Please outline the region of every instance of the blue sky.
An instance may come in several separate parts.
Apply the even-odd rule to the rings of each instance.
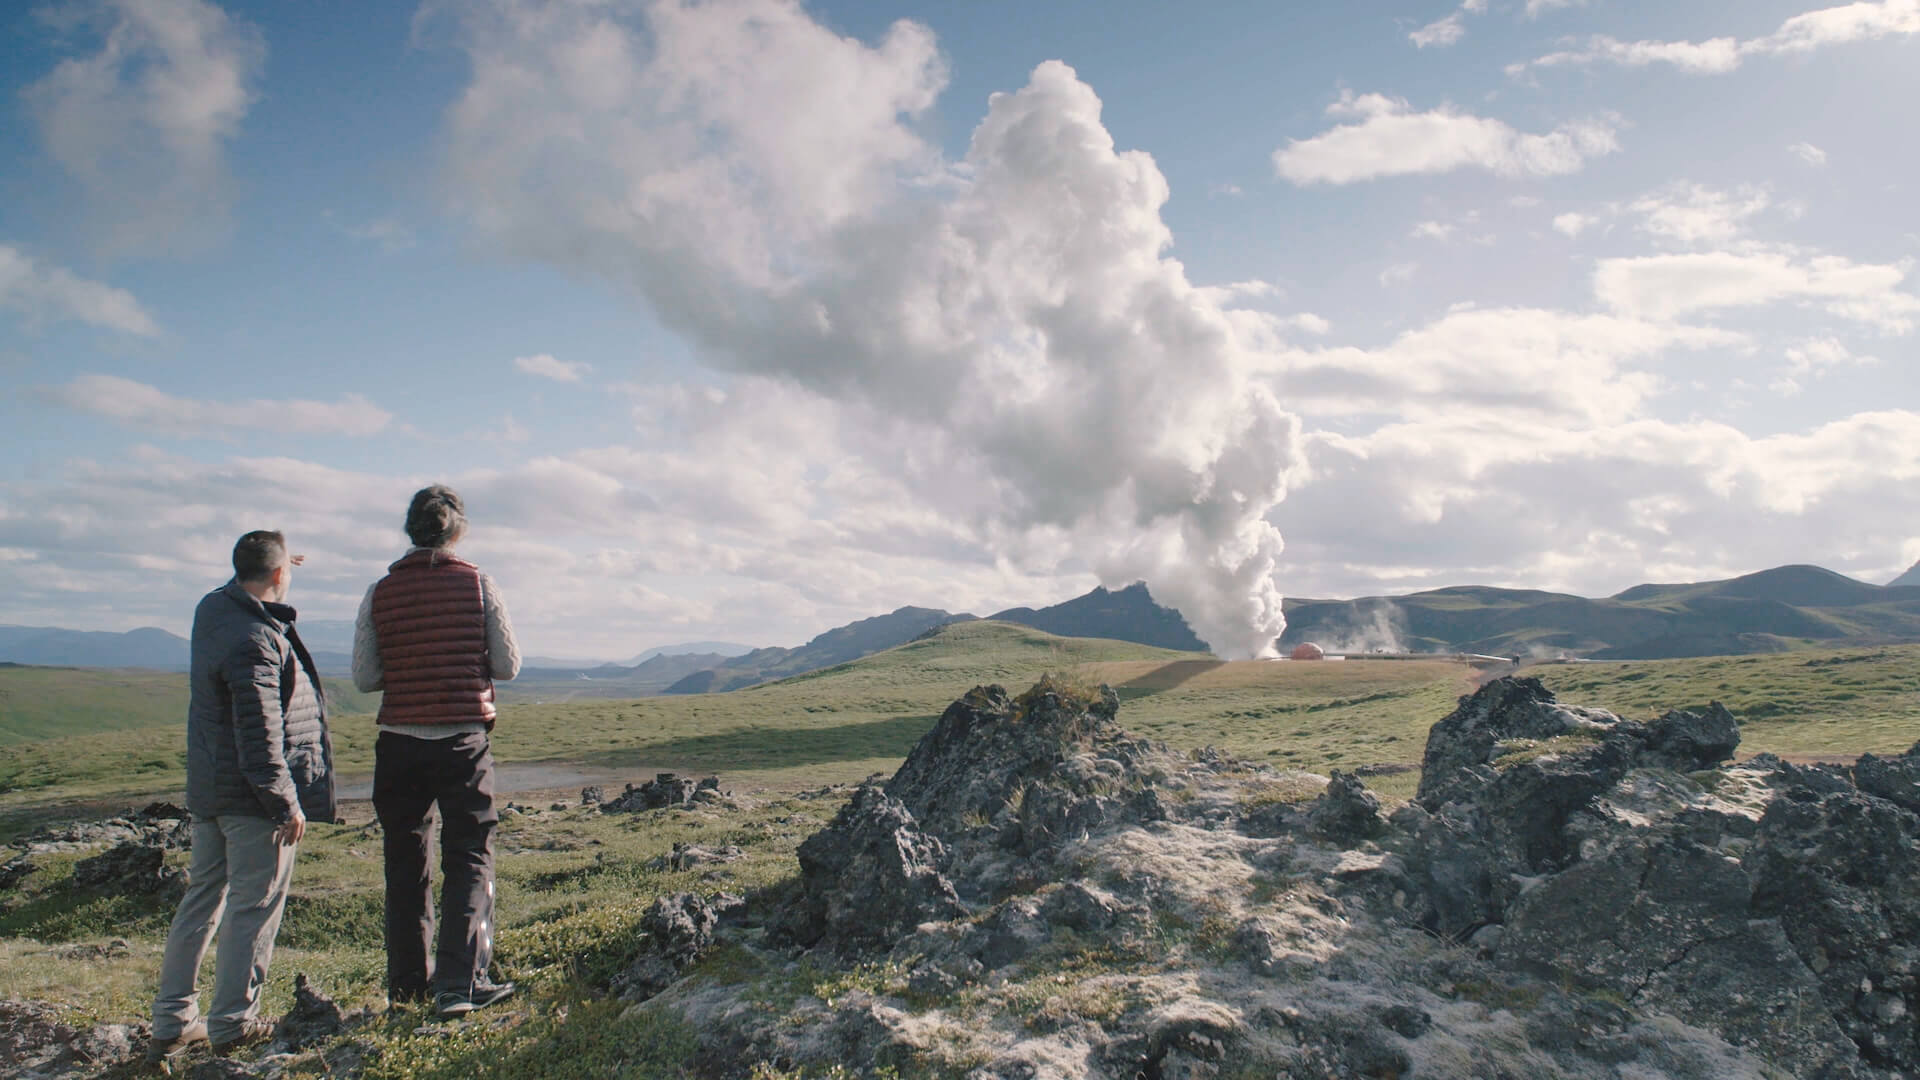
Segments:
[[[1473,582],[1607,594],[1645,580],[1695,580],[1803,561],[1882,581],[1920,559],[1920,371],[1915,362],[1920,2],[1667,4],[1527,0],[1359,5],[673,2],[232,4],[121,0],[12,6],[0,31],[0,623],[180,629],[241,530],[280,526],[309,558],[294,596],[309,617],[342,618],[400,547],[406,495],[433,480],[465,490],[476,527],[465,549],[499,578],[533,652],[612,657],[692,638],[779,645],[904,603],[985,612],[1144,579],[1223,652],[1251,652],[1276,629],[1280,596],[1347,596]]]

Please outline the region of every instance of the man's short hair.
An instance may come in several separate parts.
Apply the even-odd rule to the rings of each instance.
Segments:
[[[258,583],[270,579],[276,569],[287,562],[287,553],[283,534],[279,531],[257,530],[244,535],[237,541],[233,550],[232,559],[236,580],[245,583]]]

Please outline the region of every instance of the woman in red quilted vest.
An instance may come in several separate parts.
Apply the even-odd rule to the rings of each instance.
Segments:
[[[384,835],[388,996],[394,1003],[431,1000],[439,1014],[455,1017],[507,998],[514,986],[490,980],[494,889],[492,834],[497,820],[488,734],[496,721],[493,681],[515,678],[521,663],[506,609],[491,578],[452,550],[468,531],[463,502],[451,488],[435,484],[414,494],[404,526],[413,545],[366,594],[357,619],[353,661],[354,682],[362,692],[384,691],[379,711],[373,801]],[[442,899],[436,948],[430,898],[429,847],[435,806],[441,818]]]

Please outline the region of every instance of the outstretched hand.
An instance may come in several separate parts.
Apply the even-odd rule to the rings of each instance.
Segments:
[[[305,554],[293,554],[288,556],[290,564],[297,567],[303,565],[305,558]]]

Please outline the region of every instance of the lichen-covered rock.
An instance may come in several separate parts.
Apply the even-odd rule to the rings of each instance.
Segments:
[[[37,864],[27,853],[20,853],[0,864],[0,893],[14,889],[25,879],[39,869]]]
[[[621,795],[597,804],[603,813],[628,813],[690,805],[700,787],[696,781],[670,772],[661,772],[654,779],[638,785],[627,784]]]
[[[140,1032],[130,1025],[114,1024],[80,1027],[71,1024],[69,1011],[47,1003],[14,999],[0,999],[0,1063],[5,1063],[5,1075],[23,1080],[60,1080],[95,1076],[133,1059]]]
[[[1015,699],[997,687],[977,688],[948,709],[886,786],[861,786],[828,827],[802,844],[800,880],[756,895],[728,939],[786,978],[806,970],[813,989],[770,1011],[758,990],[660,975],[649,1007],[673,1010],[696,1030],[716,1074],[766,1061],[793,1071],[831,1068],[1063,1080],[1368,1076],[1881,1080],[1920,1075],[1914,1020],[1920,1004],[1920,817],[1912,808],[1916,752],[1853,767],[1792,765],[1767,756],[1730,766],[1738,725],[1719,705],[1639,723],[1558,703],[1537,681],[1490,682],[1433,728],[1418,797],[1382,820],[1377,799],[1352,775],[1310,784],[1212,751],[1178,755],[1120,730],[1111,693],[1078,693],[1049,680]]]
[[[71,886],[78,890],[112,893],[118,895],[153,895],[184,890],[186,871],[165,865],[166,848],[133,840],[118,845],[101,854],[80,860],[74,867]]]
[[[1344,847],[1350,847],[1378,836],[1385,825],[1379,813],[1379,799],[1352,775],[1334,769],[1327,788],[1307,809],[1308,830],[1315,836]]]
[[[325,1042],[341,1034],[348,1027],[348,1015],[337,1003],[314,987],[305,973],[296,973],[293,1006],[283,1015],[275,1029],[275,1038],[290,1050],[299,1050]]]
[[[1895,758],[1881,758],[1869,753],[1861,755],[1852,768],[1857,786],[1862,792],[1885,799],[1910,811],[1920,812],[1920,742]]]
[[[803,946],[822,944],[841,950],[887,948],[920,923],[953,918],[964,911],[953,885],[939,870],[947,855],[945,844],[922,831],[914,815],[899,801],[875,786],[862,786],[826,828],[800,844],[801,893],[780,915],[771,928],[777,936]]]
[[[622,997],[631,1000],[646,1000],[663,990],[713,946],[722,913],[714,905],[693,893],[681,892],[657,898],[642,916],[641,927],[647,936],[647,947],[640,957],[614,980],[613,989]]]

